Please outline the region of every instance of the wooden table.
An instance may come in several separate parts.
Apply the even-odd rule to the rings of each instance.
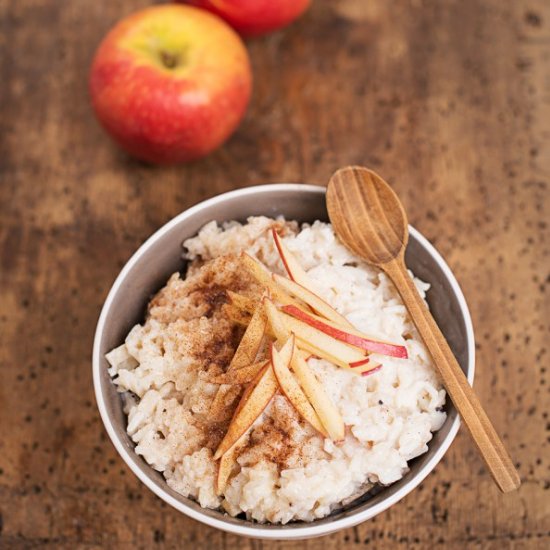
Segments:
[[[249,43],[256,80],[254,97],[246,119],[232,140],[207,159],[184,167],[158,168],[135,162],[112,145],[93,118],[87,95],[87,73],[96,44],[119,17],[149,3],[141,0],[115,2],[0,0],[0,372],[0,548],[249,548],[253,549],[466,548],[550,548],[549,316],[550,42],[550,3],[546,0],[485,0],[317,1],[306,17],[287,30]],[[291,543],[270,543],[238,539],[192,521],[161,502],[130,473],[108,440],[95,407],[91,377],[91,345],[99,309],[117,272],[140,243],[174,215],[201,200],[227,190],[264,182],[325,182],[335,168],[352,163],[370,165],[393,183],[406,205],[412,221],[442,252],[458,277],[471,308],[477,339],[476,389],[516,461],[524,483],[518,493],[502,496],[491,480],[466,433],[462,431],[441,463],[419,488],[388,511],[362,525],[322,539]]]

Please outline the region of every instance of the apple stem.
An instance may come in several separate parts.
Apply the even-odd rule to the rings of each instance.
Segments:
[[[166,51],[160,51],[160,57],[162,62],[165,67],[169,69],[172,69],[178,66],[180,60],[178,54],[174,54]]]

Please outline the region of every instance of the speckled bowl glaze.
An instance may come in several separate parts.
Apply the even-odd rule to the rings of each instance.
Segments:
[[[133,325],[143,321],[146,306],[152,295],[164,285],[170,275],[185,268],[182,258],[182,242],[195,234],[208,221],[246,220],[250,215],[283,216],[303,222],[328,219],[325,203],[325,187],[300,184],[271,184],[246,188],[226,193],[205,201],[183,212],[161,228],[143,244],[125,265],[112,287],[103,307],[96,330],[93,353],[93,377],[98,407],[107,432],[121,457],[142,482],[160,498],[188,516],[213,527],[244,536],[267,539],[302,539],[324,535],[353,526],[371,518],[396,503],[415,488],[435,467],[450,446],[459,428],[459,418],[453,404],[447,403],[447,420],[430,442],[428,452],[410,462],[410,471],[398,482],[363,496],[327,517],[310,523],[294,522],[284,525],[259,524],[245,519],[231,517],[221,512],[202,508],[196,502],[177,493],[168,486],[163,477],[134,452],[134,444],[126,432],[126,418],[122,410],[122,402],[108,374],[105,353],[122,342]],[[427,297],[431,310],[471,384],[474,376],[474,337],[470,315],[461,289],[446,263],[432,245],[414,228],[410,227],[410,238],[406,253],[407,264],[418,276],[432,285]]]

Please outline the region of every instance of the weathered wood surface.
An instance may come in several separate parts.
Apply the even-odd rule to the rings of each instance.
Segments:
[[[545,0],[362,0],[317,1],[307,16],[286,31],[249,42],[256,80],[253,102],[245,121],[230,143],[207,159],[185,167],[155,168],[132,161],[112,145],[95,122],[87,99],[87,72],[94,48],[104,33],[122,15],[148,3],[142,0],[113,2],[0,0],[0,426],[0,548],[105,548],[333,548],[548,548],[550,544],[550,437],[548,360],[550,268],[549,248],[550,112],[550,4]],[[92,336],[102,301],[122,264],[148,235],[177,213],[204,198],[237,187],[276,181],[325,182],[335,168],[351,163],[368,164],[396,186],[413,223],[437,245],[455,271],[471,307],[477,338],[476,389],[518,465],[524,483],[519,492],[502,496],[484,468],[467,434],[462,430],[446,457],[421,487],[390,510],[356,528],[321,539],[294,543],[248,541],[202,526],[166,506],[139,483],[121,461],[106,436],[94,404],[90,365]]]

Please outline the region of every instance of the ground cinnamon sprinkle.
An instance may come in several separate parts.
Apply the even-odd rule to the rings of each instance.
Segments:
[[[198,316],[208,319],[208,332],[196,332],[186,335],[190,351],[197,361],[197,369],[210,372],[214,369],[225,372],[243,335],[245,329],[228,319],[221,306],[230,302],[227,290],[258,299],[261,295],[261,289],[242,268],[237,255],[226,255],[206,263],[198,270],[193,270],[191,278],[173,280],[155,296],[149,307],[149,316],[165,321],[176,317],[188,319]],[[263,460],[268,461],[283,469],[300,460],[300,446],[295,444],[292,437],[296,427],[300,425],[300,420],[290,405],[284,406],[284,398],[280,398],[276,414],[259,426],[238,453],[246,465],[253,465]],[[224,437],[244,386],[235,386],[230,388],[225,400],[226,406],[222,419],[213,419],[201,414],[199,426],[204,433],[205,446],[214,450]]]

